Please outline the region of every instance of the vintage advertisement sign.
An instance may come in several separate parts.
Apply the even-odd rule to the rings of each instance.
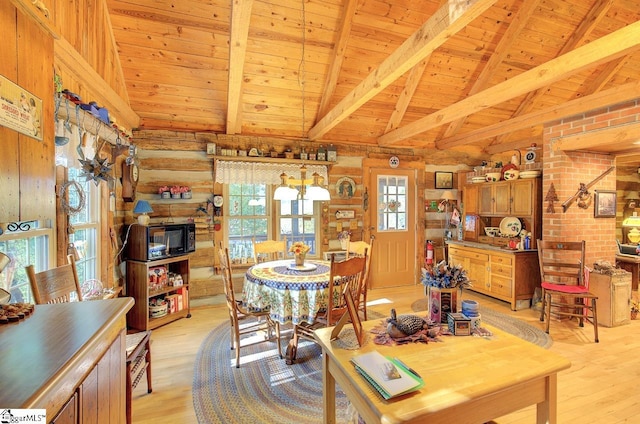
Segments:
[[[36,139],[42,141],[42,100],[32,94],[0,74],[0,125],[4,126]]]

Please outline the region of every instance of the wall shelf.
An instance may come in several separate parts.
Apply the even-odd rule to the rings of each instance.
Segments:
[[[239,162],[273,163],[301,164],[318,165],[322,165],[330,167],[336,162],[328,161],[310,160],[306,160],[291,158],[258,156],[260,157],[250,156],[230,156],[214,155],[208,154],[207,156],[215,160]]]

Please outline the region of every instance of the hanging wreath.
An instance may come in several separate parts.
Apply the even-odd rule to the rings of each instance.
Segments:
[[[74,181],[69,181],[62,185],[59,192],[58,196],[60,197],[61,205],[62,210],[68,215],[73,215],[77,214],[83,210],[85,205],[85,195],[84,191],[82,187],[78,182]],[[73,206],[69,204],[69,199],[68,192],[70,188],[75,189],[78,199],[77,205]]]

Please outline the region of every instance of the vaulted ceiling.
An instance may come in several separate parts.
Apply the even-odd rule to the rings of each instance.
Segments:
[[[131,107],[141,118],[140,129],[160,129],[305,139],[319,143],[338,143],[443,150],[471,158],[541,143],[542,123],[640,97],[640,8],[637,0],[252,0],[106,0]],[[640,140],[640,128],[631,128],[623,136],[615,135],[588,149],[628,154],[635,152],[630,141]]]

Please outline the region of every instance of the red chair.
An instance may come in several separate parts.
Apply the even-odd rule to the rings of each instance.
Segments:
[[[542,282],[542,309],[540,318],[543,322],[546,318],[546,334],[549,330],[552,308],[554,316],[565,316],[578,318],[580,327],[584,327],[584,321],[590,322],[594,327],[595,343],[599,342],[598,337],[597,312],[597,296],[588,291],[588,282],[585,282],[585,241],[577,242],[547,241],[537,240],[540,271]]]

